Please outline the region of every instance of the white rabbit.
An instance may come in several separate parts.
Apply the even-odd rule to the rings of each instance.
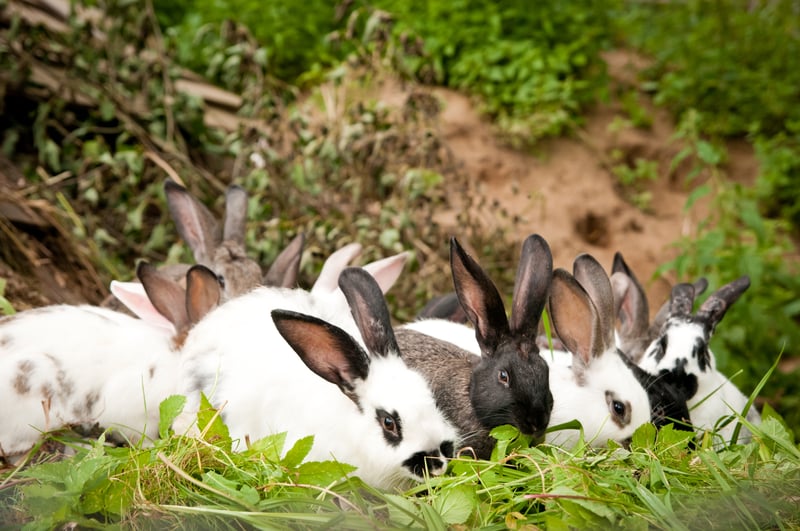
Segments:
[[[342,311],[336,294],[322,295],[299,290],[261,288],[221,305],[193,328],[184,344],[182,378],[190,405],[175,423],[176,430],[184,430],[192,423],[200,390],[217,406],[224,406],[220,413],[233,438],[243,442],[287,431],[287,448],[303,436],[315,435],[309,460],[335,459],[358,467],[355,473],[370,485],[388,489],[410,479],[422,479],[425,468],[432,474],[442,474],[457,442],[455,429],[443,418],[423,377],[406,366],[396,344],[385,302],[376,281],[362,268],[347,268],[338,280],[352,313]]]
[[[539,353],[550,365],[550,385],[554,401],[550,423],[553,426],[575,419],[581,422],[586,440],[594,446],[605,446],[609,439],[624,445],[628,444],[633,433],[639,426],[651,420],[651,406],[648,394],[627,360],[617,349],[614,340],[612,292],[608,277],[594,258],[585,254],[579,256],[574,263],[575,278],[563,269],[554,270],[550,292],[549,313],[554,330],[570,352],[544,351]],[[563,446],[572,446],[578,441],[578,432],[574,430],[549,431],[546,438],[547,442]]]
[[[183,333],[207,311],[219,298],[218,277],[202,266],[194,266],[187,274],[187,294],[173,281],[143,262],[139,267],[140,277],[154,301],[173,321],[173,330],[153,326],[141,320],[111,310],[85,305],[81,306],[59,305],[29,310],[0,320],[0,372],[7,379],[0,387],[0,402],[9,406],[0,417],[0,455],[12,456],[24,453],[32,447],[42,432],[74,425],[97,425],[118,430],[123,439],[136,442],[142,435],[153,437],[157,435],[160,402],[177,391],[176,376],[179,366],[176,331]],[[176,294],[170,287],[176,287],[180,292]]]
[[[650,344],[639,364],[645,371],[671,381],[680,388],[686,398],[690,411],[691,422],[699,432],[714,429],[726,444],[730,443],[737,422],[733,415],[742,413],[751,424],[760,424],[760,416],[753,406],[745,411],[748,399],[727,377],[717,370],[715,358],[709,347],[709,341],[717,325],[721,321],[730,305],[734,303],[749,286],[750,282],[746,275],[723,286],[709,296],[696,313],[691,314],[696,291],[692,284],[679,284],[673,287],[670,299],[669,314],[660,331],[660,336]],[[738,442],[747,443],[751,438],[751,432],[742,426]],[[729,421],[724,426],[720,425],[725,419]]]

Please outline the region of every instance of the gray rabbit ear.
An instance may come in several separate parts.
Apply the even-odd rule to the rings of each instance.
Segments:
[[[148,298],[156,310],[171,322],[179,333],[189,328],[190,320],[186,310],[186,292],[178,283],[161,272],[149,263],[142,261],[137,266],[136,274],[143,286]]]
[[[621,324],[620,335],[627,339],[641,338],[646,335],[649,324],[649,306],[645,291],[635,275],[624,260],[621,252],[616,252],[614,258],[610,280],[613,294],[615,313]]]
[[[341,329],[318,318],[285,310],[272,310],[271,315],[278,332],[295,351],[308,368],[324,379],[336,385],[352,400],[358,405],[358,399],[355,393],[356,379],[366,380],[369,370],[369,356],[351,336]]]
[[[716,326],[722,319],[730,306],[750,287],[750,280],[748,276],[743,276],[723,286],[709,296],[707,300],[700,306],[696,315],[697,319],[700,321],[712,332]]]
[[[186,298],[185,302],[187,315],[191,327],[198,322],[208,313],[213,309],[220,304],[222,291],[219,279],[215,273],[206,267],[201,265],[195,265],[190,268],[186,276]]]
[[[510,330],[502,299],[495,285],[484,271],[473,258],[469,256],[454,237],[451,240],[450,258],[454,284],[456,293],[463,309],[475,329],[476,337],[483,355],[491,357],[498,347],[500,340],[510,334]]]
[[[356,324],[361,334],[363,340],[370,354],[381,356],[400,355],[399,350],[393,330],[389,313],[382,291],[374,278],[366,271],[359,267],[347,267],[339,277],[339,287],[346,297]]]
[[[529,344],[535,347],[539,321],[547,300],[552,276],[553,266],[552,256],[548,243],[540,236],[535,234],[530,236],[524,241],[516,275],[510,323],[510,330],[513,335],[530,339]]]
[[[609,279],[604,269],[595,258],[588,254],[581,254],[575,260],[573,266],[573,274],[575,279],[588,294],[592,303],[596,310],[600,333],[599,339],[603,342],[602,348],[603,352],[614,345],[614,322],[615,318],[613,293]]]
[[[655,339],[660,333],[660,331],[664,323],[670,315],[671,300],[666,301],[658,311],[648,332],[650,339]],[[705,292],[708,286],[708,282],[706,278],[700,276],[692,285],[694,289],[694,298]]]
[[[672,287],[670,298],[669,309],[669,317],[689,317],[692,313],[695,294],[693,285],[686,283],[680,283]]]
[[[566,271],[560,268],[554,271],[550,292],[549,305],[549,315],[557,335],[570,351],[582,363],[573,365],[573,369],[578,373],[591,363],[592,358],[599,357],[605,352],[604,342],[601,337],[600,322],[598,313],[588,294],[578,282]]]
[[[270,267],[263,280],[265,286],[288,287],[295,287],[297,283],[302,255],[305,243],[305,237],[304,233],[299,233],[277,257]]]
[[[196,262],[211,266],[216,248],[220,242],[220,231],[218,223],[209,210],[197,200],[182,186],[169,179],[164,184],[169,211],[180,235],[192,251]]]
[[[227,188],[226,195],[225,218],[223,233],[223,241],[233,241],[244,247],[245,243],[246,223],[247,217],[248,199],[246,191],[240,186],[232,185]]]

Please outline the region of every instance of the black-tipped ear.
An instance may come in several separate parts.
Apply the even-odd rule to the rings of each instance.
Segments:
[[[381,356],[400,355],[393,329],[387,305],[382,292],[375,279],[366,271],[359,267],[348,267],[343,270],[339,277],[339,287],[344,294],[350,307],[352,314],[366,346],[370,353]]]
[[[168,207],[172,218],[176,225],[179,234],[192,251],[196,262],[207,265],[211,265],[216,246],[220,243],[220,232],[218,224],[211,212],[201,203],[193,197],[189,193],[184,187],[168,179],[164,186]]]
[[[597,311],[591,301],[589,296],[579,283],[566,271],[560,268],[554,271],[550,292],[549,307],[549,316],[557,335],[566,346],[568,350],[578,357],[587,366],[593,357],[598,357],[604,353],[604,347],[600,338],[601,333]]]
[[[669,317],[687,317],[691,315],[695,296],[693,285],[686,283],[680,283],[672,287],[670,298],[669,313]]]
[[[369,370],[369,356],[350,335],[341,329],[327,322],[312,316],[284,310],[272,310],[271,316],[279,333],[294,350],[309,369],[324,379],[336,385],[352,399],[356,400],[351,393],[355,386],[355,379],[366,380]],[[291,374],[285,376],[291,379]]]
[[[186,310],[190,324],[193,325],[200,321],[206,314],[220,304],[222,288],[216,274],[205,266],[201,265],[194,265],[187,271],[186,280]]]
[[[451,292],[431,299],[419,313],[416,319],[442,319],[462,324],[466,323],[468,319],[455,292]]]
[[[603,344],[603,352],[614,344],[614,322],[615,318],[613,293],[609,279],[604,269],[596,259],[588,254],[581,254],[575,260],[573,266],[573,273],[574,277],[589,296],[596,310]]]
[[[232,241],[244,246],[245,240],[248,200],[246,191],[241,186],[231,185],[226,192],[225,220],[223,234],[223,240]]]
[[[495,285],[475,260],[466,253],[457,240],[451,237],[450,259],[455,290],[462,307],[476,331],[476,337],[483,355],[490,356],[494,353],[501,339],[509,334],[510,330],[503,302]]]
[[[185,304],[185,290],[174,280],[162,273],[157,268],[142,260],[137,266],[136,274],[143,286],[148,298],[156,310],[173,324],[178,332],[187,329],[189,325],[189,320]]]
[[[268,286],[289,287],[296,287],[305,240],[304,233],[300,233],[289,244],[276,258],[264,278],[264,284]]]
[[[700,307],[697,313],[697,317],[713,330],[722,319],[730,306],[750,287],[750,280],[748,276],[743,276],[723,286],[709,296],[706,300]]]
[[[530,338],[529,344],[535,346],[535,341],[542,312],[545,306],[550,287],[553,267],[552,255],[548,243],[540,236],[535,234],[530,236],[524,241],[515,281],[510,324],[510,332],[516,336]]]

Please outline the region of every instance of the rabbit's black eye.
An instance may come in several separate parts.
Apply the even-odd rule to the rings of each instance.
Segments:
[[[218,282],[220,287],[224,289],[225,287],[225,277],[220,274],[218,274],[217,277]]]
[[[498,372],[498,381],[507,388],[509,385],[509,375],[507,371],[502,369]]]
[[[624,404],[622,402],[615,400],[612,406],[615,414],[620,417],[624,417],[626,409]]]
[[[402,438],[402,433],[401,424],[399,419],[397,413],[390,413],[379,408],[376,412],[376,417],[383,430],[384,438],[391,444],[395,446],[401,442]]]
[[[630,402],[619,400],[617,396],[611,391],[606,391],[606,399],[609,410],[611,414],[611,420],[620,427],[627,426],[631,421],[631,411]]]

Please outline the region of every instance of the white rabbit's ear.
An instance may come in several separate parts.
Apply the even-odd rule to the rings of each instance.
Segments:
[[[728,309],[750,286],[750,281],[749,277],[745,275],[723,286],[709,296],[703,303],[698,310],[696,316],[712,334],[717,324],[721,321]]]
[[[153,326],[175,333],[175,327],[170,321],[158,312],[149,299],[142,284],[137,282],[121,282],[115,280],[111,282],[110,290],[113,295],[135,315],[145,322]]]
[[[185,302],[189,325],[192,326],[198,322],[209,312],[221,303],[222,287],[216,274],[206,267],[202,265],[195,265],[188,270],[186,277],[186,298]]]
[[[223,232],[223,240],[228,241],[232,241],[244,246],[245,242],[247,211],[248,204],[246,191],[241,186],[231,185],[226,192],[225,218]]]
[[[309,369],[324,379],[335,384],[352,400],[358,404],[357,398],[354,393],[357,379],[365,380],[368,376],[370,359],[366,352],[351,336],[341,329],[316,317],[285,310],[272,310],[271,316],[279,333],[294,350]]]
[[[394,284],[399,277],[410,255],[409,251],[404,252],[366,264],[362,268],[372,275],[380,288],[381,292],[385,294]]]
[[[263,281],[266,286],[289,287],[295,287],[297,283],[297,279],[299,272],[303,249],[305,244],[305,237],[304,233],[299,233],[277,257],[264,277]]]
[[[348,266],[351,261],[361,253],[362,247],[359,243],[351,243],[332,253],[324,263],[317,280],[312,287],[310,291],[314,294],[322,294],[335,292],[338,286],[339,277],[343,270]]]
[[[614,306],[615,314],[620,322],[620,335],[625,340],[631,340],[646,337],[649,324],[649,306],[645,292],[638,280],[623,258],[621,252],[615,252],[610,281],[614,297]]]
[[[592,358],[601,356],[605,350],[597,311],[589,296],[580,284],[566,271],[560,268],[554,271],[549,300],[549,315],[557,335],[579,363],[573,363],[573,368],[578,374],[591,363]]]
[[[384,357],[392,355],[401,355],[399,350],[393,330],[388,308],[382,292],[374,278],[364,269],[357,267],[349,267],[342,272],[339,278],[339,286],[347,301],[356,324],[366,347],[370,354]]]
[[[589,296],[591,302],[595,309],[599,325],[600,336],[598,337],[602,342],[599,346],[602,353],[614,346],[614,323],[615,319],[613,291],[608,276],[603,268],[595,258],[585,253],[578,256],[573,262],[573,276]]]
[[[149,263],[142,261],[137,266],[137,276],[142,284],[149,300],[157,311],[174,325],[175,331],[180,332],[189,329],[190,321],[186,307],[186,291],[174,280],[159,271]]]
[[[164,183],[164,188],[170,213],[181,237],[191,249],[196,262],[208,265],[212,263],[215,250],[220,241],[220,231],[218,223],[209,210],[189,193],[184,187],[169,179]]]
[[[494,354],[501,339],[508,336],[510,332],[508,321],[502,299],[495,285],[476,261],[462,248],[453,236],[450,241],[450,260],[455,290],[462,307],[475,330],[477,340],[483,355],[490,356]]]

